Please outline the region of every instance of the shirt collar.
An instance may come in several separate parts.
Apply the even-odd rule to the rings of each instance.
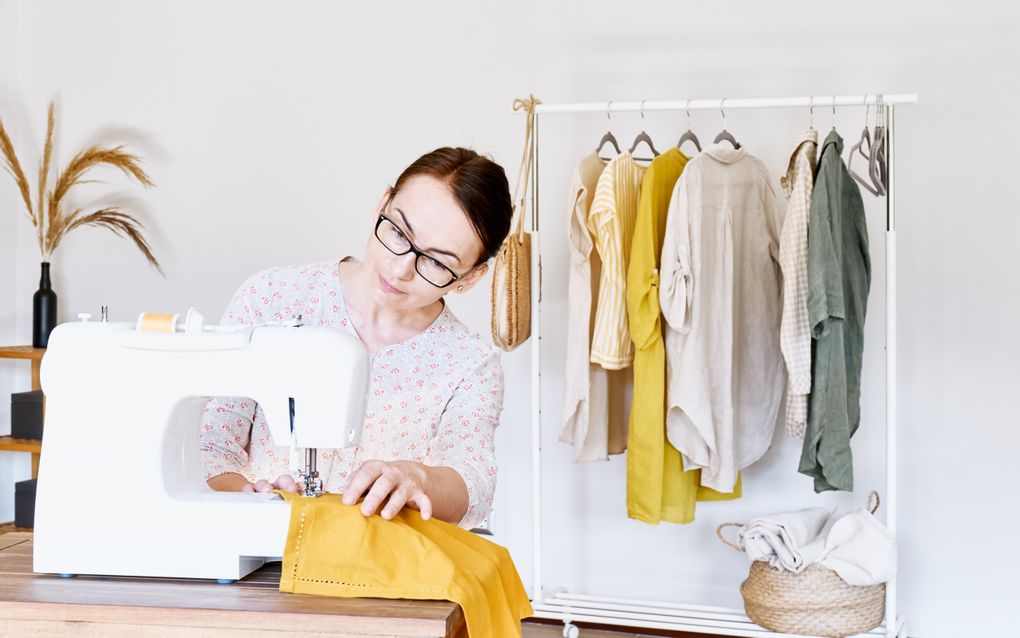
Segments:
[[[709,145],[705,148],[703,153],[710,156],[720,162],[727,164],[735,163],[741,159],[746,155],[746,149],[742,146],[739,148],[735,149],[730,145],[724,142],[720,142]]]
[[[821,151],[823,154],[826,147],[832,144],[836,146],[836,152],[841,155],[843,151],[844,145],[843,139],[836,130],[834,127],[825,139]]]
[[[790,197],[794,186],[795,161],[802,148],[809,144],[813,147],[817,145],[817,139],[818,135],[817,130],[810,128],[801,132],[794,143],[789,155],[788,163],[786,173],[781,177],[780,182],[787,197]],[[815,154],[813,148],[808,160],[810,160],[813,174],[815,163]]]

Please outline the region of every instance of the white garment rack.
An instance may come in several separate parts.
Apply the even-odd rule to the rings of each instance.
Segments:
[[[565,637],[572,638],[579,635],[579,628],[571,621],[749,637],[790,636],[766,630],[751,622],[741,609],[569,594],[560,590],[546,593],[542,578],[541,399],[541,253],[539,237],[539,120],[543,114],[604,113],[630,111],[663,111],[832,107],[873,105],[884,112],[886,127],[885,145],[887,165],[886,226],[886,483],[884,497],[886,525],[894,535],[897,531],[897,394],[895,178],[894,165],[894,114],[896,105],[917,104],[917,94],[747,99],[697,99],[678,101],[648,101],[552,104],[537,104],[532,135],[533,163],[532,224],[535,235],[533,239],[532,272],[537,274],[538,285],[532,285],[531,401],[533,492],[533,575],[532,602],[536,617],[563,620]],[[905,637],[905,622],[897,613],[897,587],[895,579],[887,584],[885,623],[865,636]]]

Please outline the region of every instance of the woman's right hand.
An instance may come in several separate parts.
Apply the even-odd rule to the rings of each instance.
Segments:
[[[228,491],[252,493],[267,493],[277,489],[292,492],[300,491],[300,486],[291,475],[282,475],[272,482],[262,479],[252,483],[243,476],[236,473],[224,473],[211,478],[206,482],[215,491]]]
[[[249,482],[242,487],[241,491],[246,492],[257,492],[264,493],[279,490],[296,493],[300,491],[301,487],[291,475],[282,475],[272,482],[262,479],[253,484]]]

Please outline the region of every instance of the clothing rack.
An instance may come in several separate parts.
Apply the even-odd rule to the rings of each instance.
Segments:
[[[533,231],[532,273],[537,273],[538,285],[531,285],[531,403],[533,494],[533,575],[532,602],[536,617],[563,620],[565,638],[576,638],[580,631],[573,621],[746,637],[790,636],[763,629],[749,620],[741,609],[572,594],[560,590],[546,592],[542,572],[541,405],[541,264],[539,198],[539,122],[542,114],[561,114],[666,111],[721,110],[725,118],[725,110],[749,109],[839,107],[873,105],[885,116],[887,176],[885,252],[886,256],[886,481],[884,498],[887,528],[894,536],[897,531],[897,384],[895,179],[894,164],[894,114],[896,105],[917,104],[917,94],[881,95],[739,99],[694,99],[690,100],[544,104],[535,105],[532,135],[532,227]],[[886,622],[865,636],[905,637],[905,620],[897,615],[897,588],[895,578],[886,584]]]

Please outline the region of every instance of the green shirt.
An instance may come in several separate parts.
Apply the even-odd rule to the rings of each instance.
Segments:
[[[823,143],[811,202],[808,235],[808,311],[813,339],[812,381],[807,427],[798,471],[814,478],[816,492],[853,489],[853,472],[850,439],[857,429],[860,419],[860,391],[865,315],[871,275],[866,221],[860,189],[849,173],[841,157],[844,141],[834,129]]]

